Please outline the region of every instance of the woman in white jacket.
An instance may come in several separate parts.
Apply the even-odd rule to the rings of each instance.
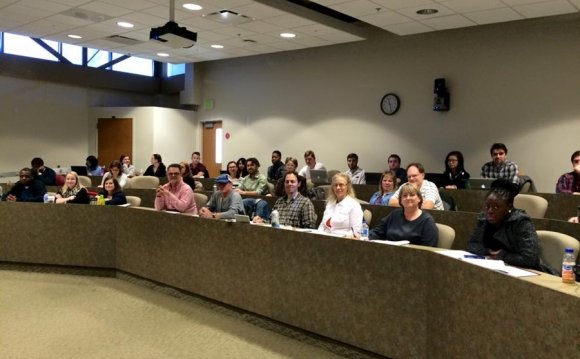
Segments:
[[[331,190],[328,196],[327,203],[322,220],[318,229],[320,231],[337,235],[353,237],[357,239],[360,237],[360,232],[363,219],[363,212],[359,202],[355,199],[355,195],[350,178],[345,173],[339,173],[333,176],[331,186]]]

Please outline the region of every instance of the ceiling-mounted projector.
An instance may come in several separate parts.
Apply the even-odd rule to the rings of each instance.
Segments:
[[[162,42],[163,44],[173,48],[188,48],[194,46],[197,40],[197,33],[188,30],[184,27],[180,27],[175,21],[169,21],[163,26],[150,29],[150,40],[154,40]]]

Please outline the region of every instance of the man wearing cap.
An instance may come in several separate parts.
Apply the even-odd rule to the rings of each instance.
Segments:
[[[206,218],[223,219],[233,219],[236,214],[245,214],[241,195],[238,193],[232,190],[233,184],[231,177],[227,174],[221,174],[215,181],[219,191],[214,192],[205,207],[201,208],[199,212],[200,217]]]

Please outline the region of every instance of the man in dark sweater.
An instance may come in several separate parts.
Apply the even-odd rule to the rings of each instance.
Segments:
[[[36,178],[35,172],[29,168],[23,168],[19,173],[20,180],[14,184],[14,186],[4,195],[3,200],[10,202],[43,202],[44,195],[47,191],[43,182]]]
[[[54,170],[48,167],[45,167],[43,159],[38,157],[36,157],[31,160],[31,165],[32,169],[36,172],[37,178],[43,182],[47,186],[52,186],[56,185],[56,174]]]

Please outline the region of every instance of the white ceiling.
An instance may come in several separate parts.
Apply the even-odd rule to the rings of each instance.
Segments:
[[[317,0],[316,3],[357,19],[367,24],[344,22],[282,0],[175,0],[175,22],[198,34],[198,40],[195,46],[185,49],[174,49],[149,39],[150,28],[164,25],[169,19],[169,0],[0,0],[0,31],[74,44],[173,63],[196,62],[292,50],[364,40],[361,28],[382,29],[399,36],[456,28],[578,12],[580,8],[580,0],[336,0]],[[242,24],[225,24],[211,19],[208,14],[225,9],[247,16],[252,20]],[[115,34],[135,40],[133,45],[129,45],[107,39]],[[182,8],[183,3],[196,3],[204,8],[200,11],[190,11]],[[415,11],[426,8],[439,10],[435,15],[418,15]],[[118,21],[127,21],[136,25],[133,29],[125,29],[116,25]],[[283,39],[278,35],[283,32],[292,32],[298,35],[293,39]],[[68,38],[68,34],[82,35],[83,39],[75,40]],[[165,58],[156,55],[160,52],[168,53],[171,57]],[[212,44],[224,45],[224,49],[213,49]]]

